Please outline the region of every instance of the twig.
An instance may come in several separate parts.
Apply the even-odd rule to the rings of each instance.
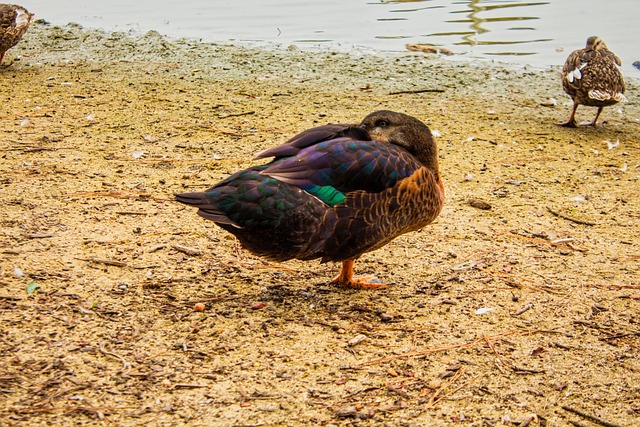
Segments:
[[[328,327],[334,330],[345,329],[364,330],[369,331],[373,330],[382,331],[402,331],[407,332],[428,331],[432,331],[436,329],[432,327],[424,327],[424,328],[409,326],[382,326],[366,324],[342,325],[336,323],[332,323],[321,321],[314,321],[313,323]]]
[[[105,406],[99,407],[77,406],[64,406],[60,407],[47,407],[25,408],[13,408],[14,412],[27,414],[34,413],[44,413],[67,412],[81,411],[90,412],[105,412],[109,411],[129,409],[133,408],[133,406],[110,407]]]
[[[489,337],[485,334],[483,334],[483,337],[486,342],[495,355],[496,357],[496,365],[500,371],[504,374],[506,374],[506,372],[502,366],[501,366],[503,362],[502,361]]]
[[[596,225],[596,223],[571,217],[571,216],[566,215],[561,213],[554,210],[550,207],[546,205],[546,209],[555,216],[564,219],[578,224],[592,226]]]
[[[58,148],[47,147],[41,146],[26,146],[24,147],[16,147],[4,148],[0,149],[0,151],[19,151],[28,152],[49,151],[54,151],[58,149]]]
[[[248,112],[230,113],[222,113],[217,116],[220,118],[236,117],[240,116],[251,115],[255,114],[255,111],[246,111]]]
[[[611,284],[599,284],[595,283],[591,284],[589,283],[584,285],[585,286],[589,286],[601,289],[617,290],[626,289],[640,289],[640,285],[633,285]]]
[[[119,261],[95,258],[83,258],[75,257],[75,259],[90,262],[98,263],[106,265],[121,267],[126,267],[127,263]]]
[[[355,391],[351,393],[350,393],[343,398],[343,400],[345,400],[355,396],[361,393],[367,392],[380,389],[380,387],[376,386],[369,386],[371,387],[366,387]]]
[[[527,304],[526,306],[514,313],[510,313],[511,316],[518,316],[522,314],[532,308],[533,308],[533,304]]]
[[[121,192],[101,192],[97,191],[95,192],[88,191],[84,192],[69,193],[64,196],[68,197],[110,197],[126,199],[136,199],[147,200],[164,201],[168,201],[173,200],[172,198],[162,197],[154,197],[147,193]]]
[[[205,388],[209,387],[209,385],[203,384],[182,383],[181,383],[176,383],[178,384],[174,384],[171,388],[173,389],[180,388]]]
[[[372,365],[392,361],[398,359],[404,359],[412,357],[423,357],[429,354],[438,352],[451,350],[459,348],[468,348],[473,347],[485,341],[485,337],[482,337],[467,343],[456,344],[428,349],[409,352],[390,356],[383,357],[364,362],[357,365],[358,367]],[[499,341],[508,336],[514,336],[547,332],[539,329],[523,330],[519,330],[507,332],[488,337],[493,341]]]
[[[617,424],[607,421],[603,419],[587,413],[586,412],[569,406],[563,405],[562,408],[568,411],[583,417],[603,426],[608,427],[623,427]]]
[[[618,261],[634,261],[640,260],[640,255],[625,255],[627,256],[622,256],[617,258]]]
[[[426,405],[426,409],[431,407],[442,399],[437,399],[440,394],[444,391],[444,389],[450,385],[461,376],[464,370],[463,369],[459,369],[448,381],[441,385],[438,389],[434,391],[433,395],[430,398]]]
[[[543,291],[555,294],[562,294],[563,292],[548,285],[539,285],[534,281],[525,277],[513,275],[508,273],[497,271],[490,270],[477,266],[475,268],[480,271],[484,272],[490,275],[499,277],[506,282],[520,289],[528,289],[538,291]],[[527,282],[532,283],[532,285],[528,285],[521,282]]]
[[[438,93],[442,93],[446,91],[443,89],[417,89],[415,90],[406,90],[402,91],[390,92],[389,95],[410,94],[428,93],[429,92]]]
[[[146,212],[127,211],[126,211],[117,211],[116,214],[121,215],[148,215],[148,213]]]
[[[615,122],[619,123],[632,124],[640,125],[640,122],[639,122],[635,120],[627,120],[612,118],[607,118],[607,121]]]
[[[455,388],[455,389],[444,395],[439,399],[433,401],[432,405],[430,401],[426,406],[426,408],[428,408],[445,399],[446,399],[456,393],[460,390],[475,382],[480,376],[480,374],[477,375],[466,382]],[[450,380],[449,384],[452,382]],[[455,378],[455,376],[451,379]]]
[[[100,343],[99,349],[104,355],[108,355],[117,358],[123,365],[123,373],[124,373],[128,372],[131,368],[131,364],[125,359],[121,356],[114,353],[106,350],[103,343]]]
[[[48,238],[55,236],[53,235],[55,234],[45,233],[32,233],[30,234],[23,234],[23,236],[31,239]]]
[[[569,241],[552,241],[536,236],[531,237],[522,235],[514,231],[509,232],[500,234],[506,234],[510,237],[515,238],[529,242],[533,244],[546,244],[551,245],[555,247],[559,247],[564,246],[570,249],[586,253],[587,249],[578,247]]]
[[[192,256],[199,256],[203,254],[203,252],[199,249],[186,246],[177,244],[172,244],[172,248],[178,251],[186,254]]]

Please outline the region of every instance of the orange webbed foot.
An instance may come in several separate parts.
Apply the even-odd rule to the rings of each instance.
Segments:
[[[388,284],[382,282],[374,276],[360,277],[353,277],[353,268],[354,260],[350,259],[343,262],[341,273],[330,283],[340,286],[339,287],[355,289],[370,289],[381,288],[389,286]]]
[[[374,276],[356,277],[352,277],[348,280],[341,280],[341,274],[330,283],[340,286],[339,287],[355,289],[372,289],[388,287],[390,285],[382,282]]]

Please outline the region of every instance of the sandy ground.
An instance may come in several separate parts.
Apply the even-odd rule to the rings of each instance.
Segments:
[[[35,24],[22,42],[6,56],[13,65],[1,70],[0,281],[0,425],[237,426],[371,425],[400,426],[556,426],[640,426],[640,113],[637,81],[628,81],[629,103],[605,109],[598,128],[563,129],[552,124],[567,118],[570,100],[562,93],[558,69],[536,70],[447,60],[416,54],[388,57],[245,48],[166,39],[154,32],[141,37]],[[328,284],[339,266],[314,262],[267,263],[242,250],[233,237],[171,199],[175,192],[202,190],[236,170],[253,164],[252,155],[309,127],[330,122],[359,122],[367,113],[382,108],[402,111],[423,119],[437,133],[447,205],[436,222],[420,232],[406,235],[355,263],[358,274],[375,274],[392,286],[374,292],[337,289]],[[592,120],[594,109],[580,107],[579,120]],[[491,209],[472,207],[469,199],[482,199]],[[202,313],[192,309],[200,301],[207,307]]]

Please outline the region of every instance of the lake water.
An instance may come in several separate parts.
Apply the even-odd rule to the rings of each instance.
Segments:
[[[392,1],[370,0],[141,0],[24,0],[20,3],[41,18],[58,25],[75,22],[84,26],[138,33],[155,30],[171,38],[186,37],[215,42],[230,42],[257,45],[273,44],[285,46],[294,44],[303,49],[319,49],[360,52],[403,52],[407,43],[423,43],[441,46],[467,57],[485,58],[540,67],[562,64],[572,50],[583,47],[587,36],[599,35],[622,60],[625,74],[640,77],[640,72],[631,63],[640,60],[640,16],[637,0],[551,0],[545,1],[463,0],[402,0]]]

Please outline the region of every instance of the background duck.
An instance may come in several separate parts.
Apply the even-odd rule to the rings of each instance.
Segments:
[[[28,28],[32,21],[34,15],[21,6],[13,4],[0,4],[0,65],[7,50],[16,45]]]
[[[292,259],[342,262],[341,274],[332,282],[344,287],[358,288],[382,286],[376,280],[353,277],[353,262],[364,253],[380,248],[401,234],[420,229],[435,220],[441,210],[444,200],[444,189],[439,172],[437,147],[428,127],[416,118],[400,113],[384,110],[369,114],[359,125],[335,124],[312,128],[297,135],[284,144],[259,153],[256,158],[275,157],[270,163],[239,171],[206,191],[176,195],[178,201],[199,208],[198,213],[236,236],[244,247],[255,254],[277,262]]]
[[[596,36],[592,36],[587,39],[585,48],[572,52],[567,59],[562,70],[562,82],[564,91],[573,98],[573,107],[569,118],[566,122],[558,123],[558,125],[568,127],[576,127],[575,115],[578,105],[594,106],[598,108],[595,118],[590,125],[594,127],[603,108],[628,99],[624,96],[625,86],[624,80],[620,70],[621,62],[619,58],[608,49],[604,41]]]

